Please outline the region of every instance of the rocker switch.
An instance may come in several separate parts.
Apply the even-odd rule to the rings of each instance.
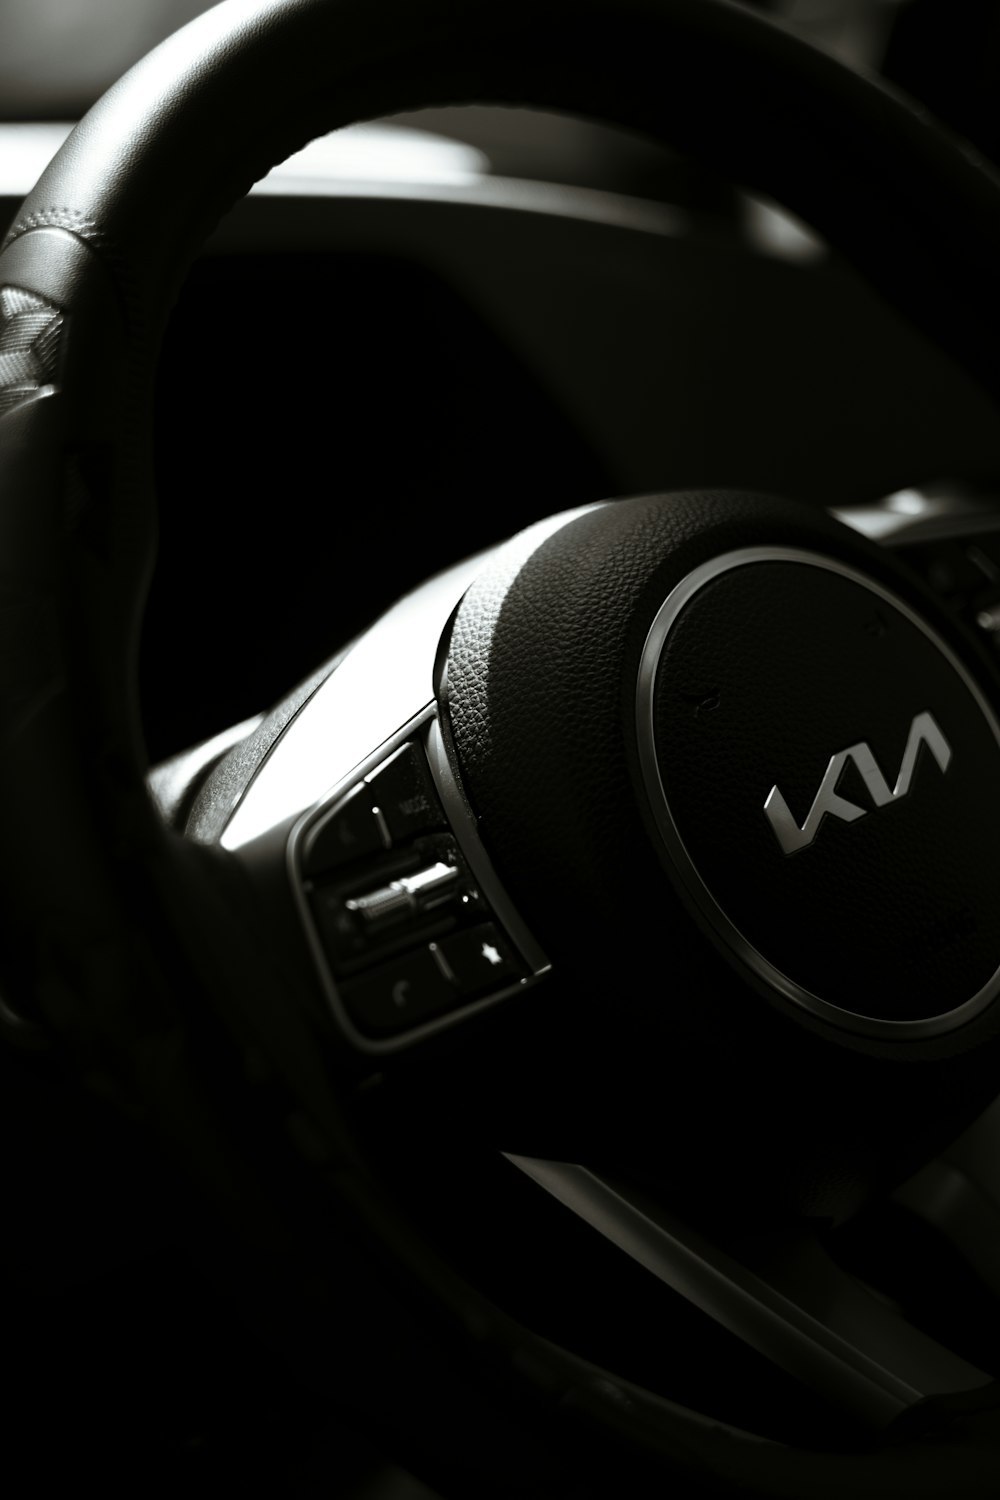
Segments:
[[[430,866],[399,878],[370,892],[348,899],[345,903],[347,910],[359,917],[367,931],[376,931],[406,919],[435,906],[449,898],[459,879],[459,870],[455,867],[440,861]]]

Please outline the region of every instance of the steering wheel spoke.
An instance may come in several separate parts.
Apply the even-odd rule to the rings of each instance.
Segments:
[[[817,1239],[802,1232],[746,1239],[729,1248],[690,1225],[636,1188],[578,1164],[507,1154],[507,1159],[579,1218],[687,1300],[813,1390],[820,1397],[869,1428],[882,1428],[928,1396],[971,1391],[985,1387],[993,1378],[911,1325],[891,1306],[838,1266]]]
[[[1000,1102],[995,1102],[950,1146],[894,1191],[893,1200],[944,1236],[995,1297],[1000,1298],[1000,1106]]]

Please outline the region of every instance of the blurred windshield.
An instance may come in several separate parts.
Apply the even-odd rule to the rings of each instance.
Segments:
[[[0,116],[6,119],[77,118],[126,69],[165,36],[210,6],[206,0],[0,0]]]
[[[852,66],[883,73],[995,159],[1000,159],[1000,118],[994,104],[1000,87],[1000,0],[736,0],[769,13]],[[166,35],[209,7],[207,0],[0,0],[0,121],[75,120],[127,68]]]

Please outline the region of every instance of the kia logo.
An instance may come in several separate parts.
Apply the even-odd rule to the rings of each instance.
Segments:
[[[947,771],[952,755],[951,748],[930,712],[925,711],[915,716],[912,722],[895,786],[891,789],[866,742],[861,742],[833,755],[803,825],[798,825],[777,785],[772,787],[764,804],[764,812],[784,853],[788,855],[800,852],[813,843],[824,817],[828,814],[850,823],[864,816],[868,810],[838,795],[836,786],[848,761],[853,762],[876,809],[905,798],[909,790],[921,745],[926,745],[943,773]]]

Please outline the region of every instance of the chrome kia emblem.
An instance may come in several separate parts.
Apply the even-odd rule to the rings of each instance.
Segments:
[[[777,785],[773,785],[764,803],[764,812],[784,853],[789,855],[802,851],[814,841],[823,818],[828,814],[847,822],[861,818],[869,810],[838,795],[836,786],[848,761],[853,762],[875,807],[879,808],[903,798],[909,791],[920,747],[925,743],[943,774],[947,771],[952,755],[951,748],[930,712],[924,711],[913,718],[895,786],[891,789],[866,742],[861,742],[833,755],[803,824],[797,823]]]

